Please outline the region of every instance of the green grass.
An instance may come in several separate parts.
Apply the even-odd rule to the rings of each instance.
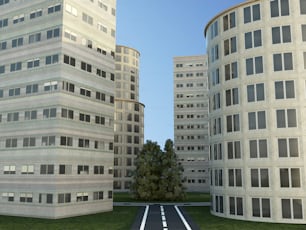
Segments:
[[[0,216],[0,230],[126,230],[130,229],[133,223],[138,211],[138,207],[114,207],[114,212],[101,213],[92,215],[69,218],[56,220],[51,220],[30,218],[12,217],[4,216]]]
[[[217,217],[210,214],[210,207],[184,207],[184,208],[192,219],[197,223],[200,229],[219,230],[259,230],[257,229],[264,230],[306,230],[306,225],[283,224],[276,224],[266,223],[254,222],[235,220]]]
[[[206,193],[186,193],[187,197],[186,200],[180,202],[208,202],[210,201],[210,195]],[[121,193],[122,192],[116,192],[118,193],[114,193],[114,202],[142,202],[138,200],[136,200],[134,199],[130,193],[125,192]],[[177,201],[179,202],[181,201]]]

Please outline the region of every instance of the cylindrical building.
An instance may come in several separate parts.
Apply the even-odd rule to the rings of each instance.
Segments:
[[[212,206],[211,212],[215,215],[230,218],[257,221],[292,223],[306,223],[306,194],[305,169],[306,161],[303,153],[306,152],[306,121],[304,112],[306,105],[306,0],[250,0],[226,10],[214,17],[207,25],[205,29],[209,59],[210,137],[210,167]]]
[[[117,191],[129,191],[132,181],[132,173],[135,169],[134,161],[143,145],[144,141],[144,104],[139,102],[139,59],[140,55],[138,51],[129,47],[118,45],[116,47],[116,58],[115,65],[116,63],[115,96],[115,112],[114,129],[115,133],[114,144],[114,189]]]

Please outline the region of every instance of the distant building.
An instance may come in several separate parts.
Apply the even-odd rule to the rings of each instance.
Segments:
[[[306,105],[306,83],[305,79],[306,69],[306,0],[290,0],[254,0],[247,1],[228,9],[217,15],[208,23],[205,29],[205,35],[207,42],[207,51],[209,55],[210,101],[210,141],[211,153],[210,157],[211,177],[212,213],[219,216],[236,219],[269,222],[292,223],[306,223],[306,194],[305,165],[306,139],[305,135],[306,125],[305,109]]]
[[[114,98],[115,62],[116,0],[103,1],[53,0],[2,0],[0,4],[0,146],[0,215],[10,215],[46,218],[60,218],[112,210],[113,176]]]
[[[178,157],[179,161],[182,165],[184,169],[183,175],[185,179],[184,185],[188,191],[209,192],[209,183],[208,160],[209,155],[208,100],[207,56],[183,56],[181,57],[174,57],[173,61],[174,65],[174,137],[175,151]]]
[[[116,50],[116,66],[115,89],[115,124],[114,155],[115,153],[114,162],[114,189],[117,191],[129,191],[132,181],[132,174],[135,169],[135,160],[144,143],[144,105],[139,102],[139,59],[140,55],[137,50],[125,46],[117,45]]]

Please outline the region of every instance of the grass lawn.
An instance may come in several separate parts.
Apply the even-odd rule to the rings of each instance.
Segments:
[[[112,212],[103,213],[85,216],[76,217],[56,220],[50,220],[30,218],[12,217],[4,216],[0,216],[0,230],[126,230],[130,229],[133,223],[138,211],[138,207],[114,207],[114,211]]]
[[[306,225],[281,224],[275,224],[255,222],[244,221],[227,219],[214,216],[210,214],[210,207],[184,207],[184,208],[192,219],[197,223],[200,229],[219,230],[259,230],[257,229],[264,230],[306,230]]]
[[[187,199],[181,202],[209,202],[210,200],[210,195],[206,193],[186,193],[187,197]],[[130,193],[124,192],[122,193],[114,193],[114,202],[140,202],[142,201],[135,200]]]

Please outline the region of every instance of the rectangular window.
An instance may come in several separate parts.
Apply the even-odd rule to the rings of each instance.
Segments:
[[[20,202],[25,203],[32,203],[33,201],[33,194],[31,193],[21,193],[20,196]]]
[[[89,139],[82,139],[80,138],[78,142],[78,147],[85,148],[89,148],[89,143],[90,143]]]
[[[245,33],[245,49],[253,48],[262,46],[261,30],[256,30],[256,31]]]
[[[74,111],[72,110],[67,109],[63,108],[62,107],[61,116],[62,118],[73,119],[74,119]]]
[[[263,60],[262,56],[258,56],[260,57],[248,58],[246,60],[246,74],[249,75],[258,74],[263,73]]]
[[[260,20],[261,16],[260,15],[260,6],[261,5],[257,4],[249,7],[244,8],[244,23],[248,23],[252,21],[255,21]]]
[[[58,82],[56,81],[51,81],[53,82],[48,82],[44,83],[44,91],[56,91],[58,88]]]
[[[224,55],[226,56],[232,53],[235,53],[237,50],[237,44],[236,37],[231,37],[233,38],[227,39],[224,41]]]
[[[80,88],[80,94],[86,96],[87,97],[91,97],[91,91],[83,88]]]
[[[40,9],[35,11],[34,11],[30,13],[30,19],[34,19],[38,17],[41,17],[42,15],[42,10]]]
[[[1,65],[0,68],[0,74],[4,74],[5,72],[5,65]]]
[[[31,111],[25,111],[24,118],[24,120],[36,120],[37,118],[37,111],[35,110]]]
[[[92,72],[92,65],[89,64],[84,62],[81,62],[81,69],[88,72]]]
[[[252,213],[253,217],[257,217],[270,218],[271,216],[270,199],[266,198],[252,198]]]
[[[100,166],[95,165],[97,166],[94,166],[94,174],[104,174],[104,166],[98,165]]]
[[[20,88],[11,88],[13,89],[9,89],[9,96],[19,96],[20,94]]]
[[[79,115],[79,120],[82,121],[86,122],[90,122],[90,115],[81,113]]]
[[[298,139],[296,138],[289,138],[287,139],[283,138],[279,138],[278,141],[278,147],[279,157],[298,157],[299,155]]]
[[[34,137],[26,137],[24,138],[23,139],[23,147],[32,147],[36,146],[36,138]]]
[[[46,119],[51,118],[55,118],[56,116],[56,108],[50,108],[46,109],[43,109],[43,118]]]
[[[14,202],[15,198],[15,193],[4,192],[3,194],[2,192],[2,200],[4,200],[10,202]]]
[[[225,78],[226,81],[229,80],[238,78],[238,66],[237,62],[232,62],[234,63],[227,64],[224,66]],[[218,78],[219,76],[219,70],[218,72]],[[218,83],[219,85],[219,80]]]
[[[239,104],[239,95],[238,88],[234,88],[232,89],[226,90],[225,94],[226,98],[226,106],[229,106]]]
[[[18,71],[22,69],[22,62],[18,62],[16,63],[12,63],[10,66],[10,72],[13,72]]]
[[[49,165],[43,164],[45,165],[40,165],[40,174],[45,175],[49,174],[48,175],[54,174],[54,165],[47,164]]]
[[[38,91],[38,84],[35,84],[31,85],[27,85],[26,88],[26,94],[31,94],[39,92]]]
[[[103,200],[104,196],[103,198],[104,194],[103,196],[103,191],[99,191],[97,192],[93,192],[93,200]]]
[[[227,123],[227,132],[233,132],[240,131],[240,121],[239,114],[234,114],[236,115],[230,115],[226,117]]]
[[[76,64],[76,59],[67,55],[64,55],[64,63],[67,64],[72,65],[70,66],[75,66]]]
[[[280,168],[280,187],[289,187],[293,188],[296,187],[301,187],[300,169],[298,168]]]
[[[276,110],[277,122],[277,128],[286,128],[297,127],[296,109],[288,109],[286,110]]]
[[[3,169],[3,173],[6,174],[16,174],[16,166],[14,165],[5,165]]]
[[[42,146],[54,146],[55,144],[55,136],[43,136],[42,139],[42,143],[41,141]]]
[[[60,145],[63,146],[72,146],[73,144],[73,138],[71,137],[61,136],[60,139]]]
[[[228,169],[228,182],[229,182],[228,186],[232,187],[236,186],[237,187],[242,187],[242,174],[241,169]]]
[[[249,130],[261,129],[265,129],[266,127],[266,118],[265,111],[260,111],[256,112],[249,112],[248,114],[248,118]]]
[[[83,13],[82,16],[82,20],[90,25],[93,25],[93,17],[90,16],[85,13]]]
[[[34,59],[36,60],[31,60],[27,62],[27,68],[29,69],[39,67],[40,63],[40,60],[38,59]]]
[[[251,169],[251,186],[254,187],[269,187],[269,173],[268,169]]]
[[[56,55],[52,55],[46,56],[45,63],[47,65],[58,63],[59,59],[59,55],[57,53]]]
[[[2,50],[6,50],[7,46],[7,42],[5,41],[1,41],[0,44],[0,52]]]
[[[228,159],[241,159],[241,150],[240,141],[236,141],[234,142],[228,142],[227,145]]]
[[[0,28],[7,27],[8,25],[8,18],[4,18],[6,19],[0,19]]]
[[[58,194],[58,203],[70,203],[71,201],[71,194],[69,193],[60,193],[62,194]]]
[[[34,174],[34,165],[23,165],[21,168],[21,174]]]
[[[54,37],[59,37],[60,35],[60,29],[58,28],[50,30],[47,31],[47,39],[56,38]]]
[[[288,0],[271,0],[270,3],[271,13],[271,17],[287,16],[289,15],[289,4]]]
[[[37,33],[35,34],[29,35],[29,44],[41,41],[41,33]]]
[[[281,199],[282,209],[282,218],[287,219],[303,219],[303,209],[302,200],[300,199]]]
[[[89,174],[89,166],[87,165],[78,165],[77,171],[78,169],[78,174],[82,175],[85,174]]]
[[[77,202],[81,202],[88,201],[88,193],[86,192],[78,192],[76,196],[76,200]]]
[[[264,83],[259,83],[255,85],[248,85],[247,88],[247,96],[248,102],[263,101],[265,100]]]
[[[273,54],[274,71],[292,70],[293,70],[293,64],[292,53],[284,53],[282,54]]]
[[[275,82],[275,99],[286,99],[295,98],[295,92],[294,81],[292,80],[288,80],[290,81],[279,81]]]
[[[62,82],[62,89],[68,91],[68,92],[72,92],[72,94],[75,90],[75,85],[71,83],[67,82]]]
[[[48,14],[50,14],[61,11],[61,5],[59,4],[57,5],[48,7]]]
[[[243,198],[237,197],[229,197],[229,207],[230,205],[229,209],[230,215],[236,215],[243,216]]]
[[[59,174],[62,175],[71,175],[72,173],[72,165],[66,165],[60,164],[59,167]]]
[[[276,27],[272,27],[272,44],[289,43],[291,42],[291,30],[289,24],[288,26]]]

